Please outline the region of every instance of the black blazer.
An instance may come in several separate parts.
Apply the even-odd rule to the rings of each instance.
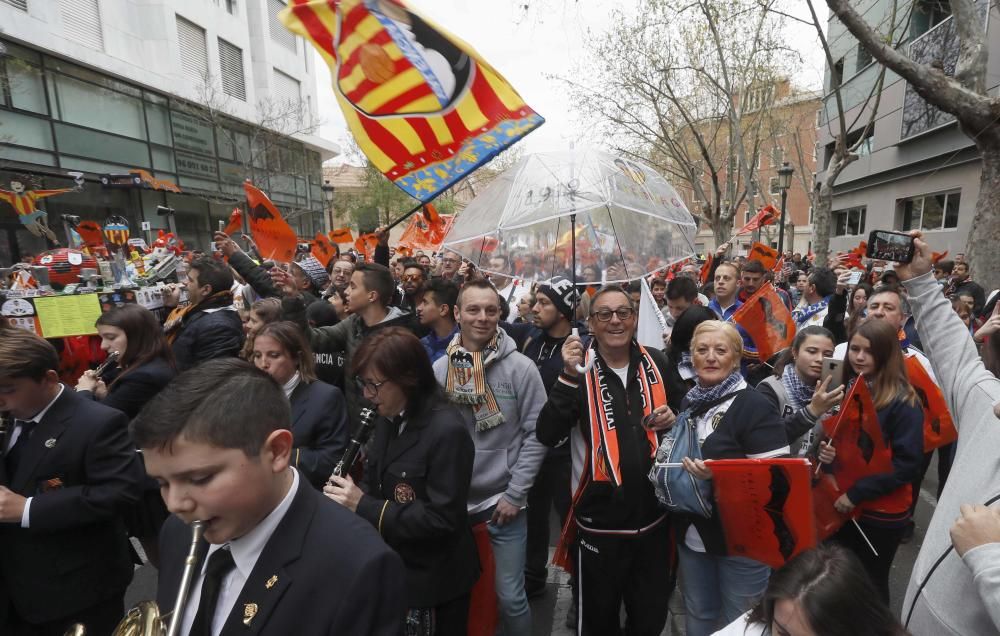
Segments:
[[[109,387],[107,396],[99,402],[105,405],[118,410],[126,414],[130,420],[136,417],[143,406],[172,380],[177,373],[163,358],[158,358],[131,370],[119,372],[119,380]],[[93,393],[89,391],[79,391],[80,395],[93,398]]]
[[[331,475],[336,464],[342,457],[348,438],[348,422],[345,399],[339,389],[320,381],[310,383],[300,382],[293,391],[290,400],[291,406],[293,441],[294,445],[292,461],[303,477],[316,488],[320,489]]]
[[[384,418],[379,418],[370,450],[366,473],[366,493],[358,504],[357,513],[381,531],[383,538],[402,558],[406,565],[407,599],[409,608],[433,607],[468,593],[478,578],[480,570],[477,551],[467,515],[467,504],[475,451],[473,442],[459,410],[438,397],[422,412],[407,417],[404,432],[396,437],[397,425]]]
[[[368,524],[301,481],[288,511],[266,544],[221,631],[221,636],[241,636],[253,634],[294,634],[298,636],[402,636],[406,611],[402,561],[381,540]],[[191,538],[190,527],[172,515],[164,525],[160,535],[161,565],[158,580],[157,600],[163,612],[173,608]],[[256,604],[258,610],[248,625],[244,625],[244,610],[250,604]],[[208,544],[202,540],[198,568],[199,573]]]
[[[23,496],[32,497],[28,530],[15,523],[0,524],[0,583],[22,618],[34,624],[70,617],[106,599],[122,594],[132,578],[133,568],[121,511],[139,500],[139,484],[143,471],[127,431],[128,419],[124,414],[78,395],[67,387],[34,429],[22,456],[16,475],[8,475],[6,465],[0,459],[0,477],[4,486]]]

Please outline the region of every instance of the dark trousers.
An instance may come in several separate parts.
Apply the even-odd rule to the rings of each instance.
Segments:
[[[533,591],[544,589],[547,577],[547,565],[549,553],[550,509],[554,506],[559,516],[561,524],[565,523],[572,500],[571,469],[571,456],[557,451],[554,456],[551,451],[543,463],[529,492],[527,514],[527,544],[526,553],[525,586],[530,596]]]
[[[667,621],[669,600],[675,585],[674,550],[668,522],[664,521],[642,536],[600,535],[580,530],[578,536],[579,571],[578,576],[579,607],[578,634],[585,636],[659,636]],[[620,609],[623,602],[626,610],[626,624],[623,632],[620,625]]]
[[[465,636],[468,632],[468,625],[470,601],[470,593],[464,595],[435,607],[435,625],[434,636]]]
[[[104,636],[112,634],[115,628],[125,615],[124,608],[124,591],[113,597],[68,617],[38,624],[28,623],[19,616],[13,606],[9,606],[8,622],[5,628],[0,631],[4,636],[63,636],[71,626],[78,623],[84,626],[87,634]]]
[[[887,528],[868,524],[862,519],[857,522],[878,554],[877,558],[852,522],[848,522],[830,539],[849,549],[858,557],[886,605],[890,604],[889,591],[889,574],[894,557],[899,546],[905,530],[905,526]]]

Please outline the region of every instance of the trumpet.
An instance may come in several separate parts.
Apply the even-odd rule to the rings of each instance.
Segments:
[[[195,521],[191,524],[192,536],[191,546],[186,558],[178,592],[173,610],[167,614],[161,614],[158,605],[152,601],[143,601],[131,608],[115,629],[112,636],[176,636],[179,632],[181,620],[193,580],[197,572],[198,558],[198,548],[206,527],[202,521]],[[86,630],[83,625],[75,624],[66,631],[64,636],[86,636]]]
[[[103,374],[110,366],[118,361],[120,357],[120,352],[116,351],[111,351],[108,355],[105,361],[100,364],[94,371],[95,377],[100,378]]]
[[[341,459],[335,467],[332,476],[342,477],[350,472],[359,457],[362,448],[370,436],[374,428],[375,410],[368,408],[363,408],[360,413],[360,422],[351,439]],[[332,483],[332,479],[326,483]]]

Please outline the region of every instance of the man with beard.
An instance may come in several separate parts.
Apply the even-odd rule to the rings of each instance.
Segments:
[[[421,290],[427,278],[425,269],[412,259],[408,259],[402,262],[402,275],[400,279],[403,292],[401,300],[398,306],[404,311],[415,312],[420,303]]]

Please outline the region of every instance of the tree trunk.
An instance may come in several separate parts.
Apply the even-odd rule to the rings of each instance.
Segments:
[[[972,269],[973,278],[988,292],[1000,286],[1000,249],[996,249],[1000,242],[1000,135],[987,133],[979,137],[977,145],[982,155],[982,169],[979,193],[974,215],[970,228],[966,250],[966,258]]]
[[[711,226],[715,242],[716,249],[723,243],[727,242],[730,238],[732,234],[731,226],[732,220],[727,221],[720,219],[717,214],[715,218],[711,219]]]

